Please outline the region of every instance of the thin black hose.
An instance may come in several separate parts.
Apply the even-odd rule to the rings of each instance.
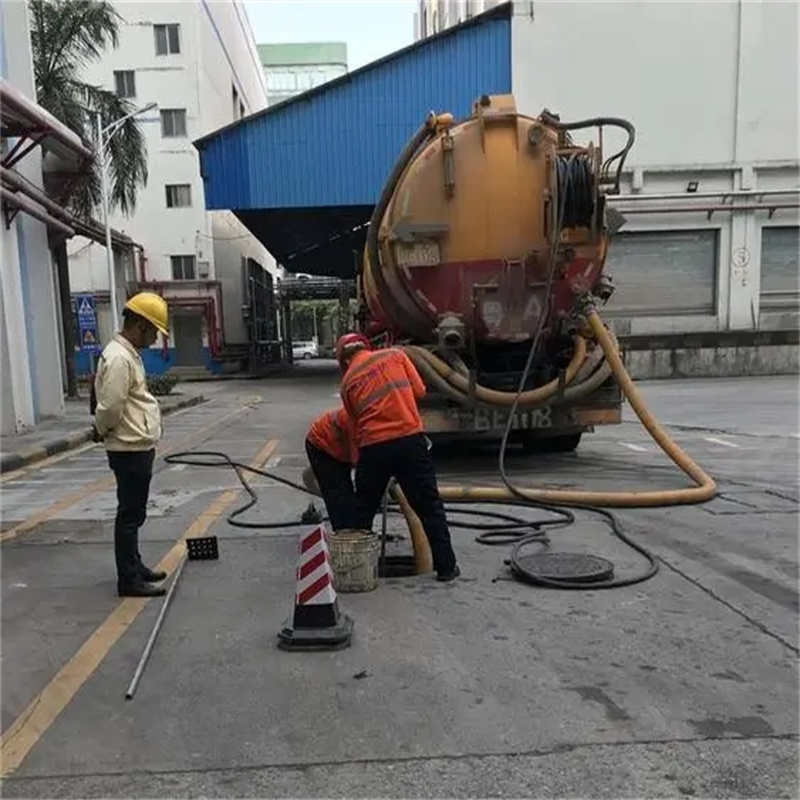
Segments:
[[[229,467],[236,473],[249,498],[244,504],[230,513],[225,520],[232,526],[245,529],[278,529],[304,526],[308,523],[303,520],[293,520],[277,522],[243,521],[239,518],[256,504],[258,497],[243,474],[247,472],[271,479],[298,491],[316,497],[307,487],[268,471],[235,461],[221,451],[188,451],[169,454],[164,459],[166,463],[212,468]],[[453,521],[453,527],[479,531],[496,536],[506,534],[509,543],[518,541],[521,535],[510,531],[526,528],[537,530],[543,525],[562,521],[530,521],[499,512],[460,508],[448,510],[448,519],[452,513],[503,520],[504,524],[484,524]],[[403,514],[395,502],[389,505],[388,513],[399,515]],[[482,541],[483,536],[478,536],[477,540],[484,544],[497,544],[502,542],[490,541]],[[507,505],[519,505],[514,501],[510,501]],[[328,522],[328,516],[322,519]]]
[[[648,568],[643,574],[629,578],[590,583],[568,579],[549,579],[528,570],[520,563],[519,556],[523,548],[543,542],[541,535],[536,533],[520,537],[513,549],[510,558],[511,571],[526,582],[556,588],[589,590],[615,588],[643,582],[656,574],[659,568],[655,559],[649,551],[634,542],[624,534],[615,515],[607,510],[594,506],[570,504],[571,508],[579,508],[604,517],[615,536],[641,554],[648,562]],[[547,315],[543,313],[540,317],[519,383],[517,394],[510,410],[501,442],[498,465],[501,478],[507,489],[525,504],[548,511],[561,516],[564,524],[572,524],[575,520],[574,514],[565,507],[547,504],[532,500],[526,496],[522,490],[512,484],[506,472],[505,462],[509,437],[521,395],[524,390]],[[576,155],[572,155],[563,172],[564,182],[559,181],[559,213],[553,241],[547,285],[545,291],[545,309],[550,298],[558,248],[568,197],[570,193],[569,183],[574,174],[572,166]],[[592,124],[591,120],[568,127],[583,127]],[[548,524],[549,520],[540,524]]]

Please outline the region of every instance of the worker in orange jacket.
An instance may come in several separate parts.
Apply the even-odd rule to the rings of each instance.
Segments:
[[[438,489],[435,472],[416,401],[425,394],[425,386],[412,362],[402,350],[394,348],[373,351],[364,335],[351,333],[340,338],[336,348],[336,356],[343,374],[340,391],[345,410],[355,422],[358,448],[358,460],[356,468],[356,504],[358,527],[370,530],[390,478],[395,478],[422,523],[431,548],[434,567],[439,581],[451,581],[461,574],[452,545],[443,504]]]
[[[313,420],[306,437],[305,446],[310,466],[318,485],[334,531],[357,527],[355,518],[355,493],[351,473],[358,458],[355,425],[343,408],[328,411]]]

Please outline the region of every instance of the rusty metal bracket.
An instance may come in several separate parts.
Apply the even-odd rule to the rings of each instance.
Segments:
[[[0,164],[5,168],[10,168],[36,147],[46,135],[46,131],[35,131],[33,136],[30,132],[26,132],[19,136],[18,140],[8,153],[1,159]],[[4,134],[10,137],[10,134]]]
[[[455,186],[454,161],[454,140],[449,130],[447,130],[442,138],[443,165],[445,194],[448,199],[453,197]]]
[[[3,202],[3,213],[5,224],[6,230],[10,230],[11,225],[14,219],[19,212],[19,208],[14,207],[10,207],[10,204]]]
[[[407,243],[414,243],[422,239],[436,239],[443,235],[449,231],[449,225],[446,223],[418,223],[405,218],[398,221],[394,226],[390,235],[385,240],[391,238],[396,241]]]

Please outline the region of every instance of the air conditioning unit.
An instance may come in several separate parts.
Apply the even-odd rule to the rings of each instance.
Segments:
[[[210,266],[209,261],[198,261],[197,264],[198,277],[201,279],[208,279],[210,274]]]

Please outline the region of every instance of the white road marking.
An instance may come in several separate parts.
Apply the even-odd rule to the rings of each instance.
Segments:
[[[176,472],[183,471],[188,465],[184,463],[185,464],[179,464],[173,465],[170,469],[170,471]]]
[[[734,448],[738,448],[740,445],[712,436],[708,436],[704,437],[705,441],[727,447]]]
[[[278,467],[281,462],[282,458],[281,456],[275,456],[270,458],[266,465],[266,469],[273,469]]]
[[[619,443],[623,446],[628,448],[636,452],[649,452],[649,448],[640,445],[628,443]]]

